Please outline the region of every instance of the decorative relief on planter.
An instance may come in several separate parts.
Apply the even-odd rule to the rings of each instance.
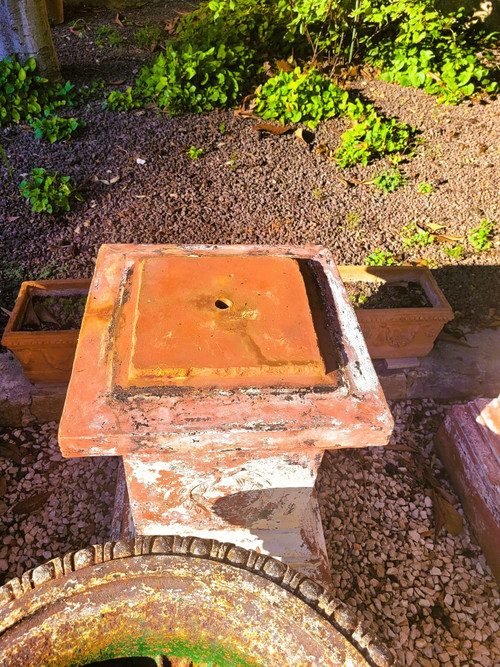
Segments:
[[[20,362],[27,379],[34,383],[43,383],[68,382],[70,377],[79,333],[79,329],[46,331],[22,331],[23,323],[30,300],[36,296],[60,296],[87,295],[90,285],[90,279],[75,280],[65,279],[66,280],[27,281],[22,283],[18,297],[2,338],[2,344],[13,352]]]
[[[329,252],[319,247],[203,246],[146,246],[118,245],[101,247],[88,300],[59,434],[64,456],[122,455],[135,528],[141,534],[190,533],[228,540],[275,555],[326,583],[330,578],[314,485],[323,449],[387,444],[393,422],[345,290]]]
[[[419,357],[429,353],[444,324],[453,319],[453,312],[431,273],[427,267],[403,267],[339,266],[338,270],[342,279],[345,283],[365,282],[398,283],[403,281],[420,283],[431,305],[430,307],[402,308],[382,308],[364,309],[361,305],[355,312],[371,357],[376,359],[384,358]]]

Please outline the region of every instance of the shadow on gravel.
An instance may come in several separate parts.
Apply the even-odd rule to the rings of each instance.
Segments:
[[[500,265],[484,265],[446,266],[431,270],[433,275],[451,306],[456,319],[448,326],[464,324],[475,329],[492,326],[492,322],[500,320]]]

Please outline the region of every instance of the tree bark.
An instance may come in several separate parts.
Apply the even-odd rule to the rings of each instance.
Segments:
[[[46,10],[45,0],[0,0],[0,58],[4,58],[15,54],[23,61],[30,57],[36,58],[39,74],[51,80],[57,80],[61,79],[59,64],[53,43]]]

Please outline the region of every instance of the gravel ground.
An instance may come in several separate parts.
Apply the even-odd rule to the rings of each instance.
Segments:
[[[444,233],[465,238],[485,218],[497,224],[499,217],[500,165],[500,100],[450,107],[437,105],[435,99],[419,91],[361,77],[352,85],[368,100],[389,115],[416,126],[422,138],[415,155],[401,165],[409,184],[388,195],[367,182],[389,166],[385,159],[366,167],[341,170],[315,150],[322,142],[335,149],[345,128],[344,120],[332,120],[319,127],[309,147],[293,135],[263,136],[253,130],[256,120],[235,117],[233,111],[170,118],[152,109],[121,113],[102,111],[100,100],[72,112],[84,118],[89,125],[76,140],[52,144],[36,142],[30,128],[21,125],[4,130],[2,141],[15,174],[13,179],[0,167],[0,246],[4,249],[0,263],[0,306],[11,309],[20,277],[89,277],[97,251],[104,242],[187,243],[319,243],[330,248],[338,264],[363,264],[367,255],[379,248],[393,252],[400,261],[429,263],[463,327],[487,325],[496,315],[500,290],[500,241],[497,233],[492,249],[478,253],[464,240],[464,254],[458,262],[445,254],[443,248],[454,244],[436,242],[428,246],[404,248],[403,240],[413,234],[407,225],[430,223],[444,224]],[[68,23],[53,30],[65,76],[80,84],[102,77],[106,82],[124,80],[122,87],[132,83],[141,66],[155,55],[134,45],[133,33],[148,21],[164,26],[180,6],[185,12],[189,4],[162,3],[123,15],[135,25],[119,28],[113,21],[115,14],[100,11],[81,14],[87,30],[81,39],[70,31]],[[17,188],[22,177],[34,167],[56,168],[62,174],[70,175],[86,198],[68,214],[33,214]],[[95,46],[99,25],[112,25],[125,36],[123,47]],[[183,151],[192,145],[206,150],[204,158],[192,160]],[[432,193],[420,194],[417,188],[420,182],[432,184]],[[105,92],[118,87],[107,85]]]
[[[451,488],[439,460],[434,453],[433,438],[448,406],[425,401],[394,402],[391,407],[395,421],[395,430],[389,448],[329,452],[325,456],[318,482],[318,493],[327,545],[333,576],[333,594],[349,604],[354,605],[380,638],[392,648],[398,664],[425,667],[448,665],[493,667],[500,664],[500,595],[480,549],[471,539],[466,522],[461,533],[453,536],[443,528],[434,540],[433,498],[429,478],[449,495]],[[0,455],[0,474],[4,476],[7,490],[2,499],[6,506],[1,523],[0,572],[6,580],[56,555],[107,539],[109,535],[117,462],[116,458],[62,459],[56,440],[57,424],[53,422],[39,427],[7,431],[0,438],[0,450],[9,442],[20,448],[22,459],[20,465]],[[27,513],[21,514],[18,503],[34,496],[32,508],[20,506]],[[429,465],[427,477],[422,479],[423,463]],[[402,446],[417,448],[417,453],[396,448]]]

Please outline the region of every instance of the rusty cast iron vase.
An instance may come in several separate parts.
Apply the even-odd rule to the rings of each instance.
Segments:
[[[158,664],[181,665],[215,665],[221,667],[389,667],[393,662],[391,652],[377,641],[358,619],[354,611],[332,596],[326,589],[284,564],[268,556],[230,544],[196,537],[150,536],[95,545],[51,560],[10,581],[0,588],[0,667],[55,667],[92,666],[96,661],[142,656],[156,659]]]

